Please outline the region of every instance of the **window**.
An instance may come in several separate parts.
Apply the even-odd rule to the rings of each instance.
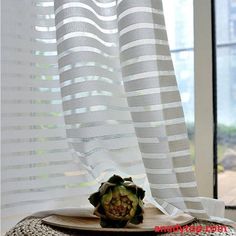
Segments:
[[[227,206],[236,206],[236,182],[231,180],[236,179],[236,0],[216,0],[216,33],[217,55],[217,121],[218,119],[217,130],[218,135],[217,137],[218,159],[218,197],[223,200],[224,200]]]
[[[218,197],[225,201],[226,205],[231,206],[236,206],[236,181],[234,186],[232,179],[236,179],[236,75],[236,0],[216,0],[216,16],[217,70],[217,115],[218,123],[217,127],[218,167]],[[175,71],[183,105],[190,141],[190,146],[193,160],[195,161],[194,142],[194,115],[195,111],[194,102],[194,46],[193,4],[193,0],[163,0],[167,30]],[[208,148],[212,148],[210,144]]]

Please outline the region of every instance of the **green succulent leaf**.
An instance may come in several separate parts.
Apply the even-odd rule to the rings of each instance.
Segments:
[[[105,183],[102,183],[99,189],[100,196],[104,194],[106,194],[107,191],[110,191],[108,190],[116,186],[116,184],[108,182],[103,182]]]
[[[125,178],[122,180],[127,181],[133,182],[132,178],[130,177]]]
[[[143,212],[143,208],[139,205],[137,205],[136,212],[135,214],[137,215],[141,215]]]
[[[134,217],[130,220],[130,223],[135,224],[135,225],[139,224],[143,222],[143,215],[138,215]]]
[[[117,184],[122,184],[124,181],[124,179],[117,175],[114,175],[110,178],[109,178],[108,182],[110,183]]]
[[[96,207],[99,203],[100,201],[100,192],[96,192],[92,194],[91,194],[89,198],[90,203],[94,206]]]
[[[125,227],[128,221],[116,221],[108,219],[102,218],[100,220],[100,225],[104,228],[121,228]]]
[[[101,202],[103,206],[110,203],[112,199],[113,195],[112,196],[112,191],[110,188],[109,192],[108,192],[102,196],[101,201]]]
[[[137,188],[137,194],[139,197],[139,198],[143,200],[145,196],[145,192],[142,188],[138,187]]]

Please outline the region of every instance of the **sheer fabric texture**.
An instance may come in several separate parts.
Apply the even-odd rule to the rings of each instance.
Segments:
[[[192,167],[183,111],[169,49],[161,0],[26,0],[5,0],[2,4],[2,125],[2,226],[4,231],[26,216],[38,211],[67,207],[78,207],[88,204],[87,196],[96,189],[99,183],[115,173],[134,177],[134,181],[146,189],[165,213],[173,215],[182,210],[200,218],[208,218],[198,197],[196,183]]]

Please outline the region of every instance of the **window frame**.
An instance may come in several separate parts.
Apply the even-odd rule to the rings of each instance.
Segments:
[[[214,197],[213,185],[214,187],[217,181],[214,177],[214,163],[213,159],[214,153],[214,140],[215,130],[213,102],[213,77],[214,73],[213,60],[212,62],[213,56],[212,26],[212,0],[200,0],[196,1],[193,1],[194,19],[194,75],[195,109],[195,166],[197,183],[200,196],[210,197]]]
[[[218,162],[217,143],[217,57],[216,53],[217,47],[221,47],[221,44],[217,45],[216,41],[215,14],[215,0],[199,0],[197,1],[193,1],[194,17],[194,75],[195,109],[195,159],[196,163],[195,166],[197,183],[200,196],[215,198],[218,199],[218,175],[217,166]],[[230,209],[230,218],[236,219],[236,206],[226,206],[226,216],[227,214],[227,209]]]

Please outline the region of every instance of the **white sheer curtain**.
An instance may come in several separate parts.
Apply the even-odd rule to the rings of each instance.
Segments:
[[[2,4],[2,158],[2,226],[4,231],[24,217],[38,211],[67,207],[75,207],[87,204],[87,196],[97,187],[97,183],[114,173],[132,176],[137,183],[145,187],[147,191],[151,190],[152,195],[164,212],[174,215],[181,209],[197,217],[208,218],[198,197],[196,184],[191,161],[183,112],[169,49],[161,0],[26,0],[4,0]]]

